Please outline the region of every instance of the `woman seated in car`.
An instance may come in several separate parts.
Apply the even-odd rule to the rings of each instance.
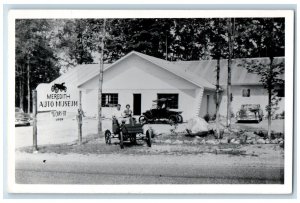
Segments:
[[[126,118],[126,123],[130,123],[130,119],[132,118],[132,110],[130,109],[130,105],[128,104],[127,103],[126,108],[123,113],[123,117]]]

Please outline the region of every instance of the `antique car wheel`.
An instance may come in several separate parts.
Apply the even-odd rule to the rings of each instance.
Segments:
[[[144,124],[148,123],[148,119],[144,116],[140,116],[139,119],[139,123]]]
[[[108,130],[106,130],[105,133],[105,143],[109,145],[111,144],[111,132]]]
[[[171,115],[169,118],[169,122],[172,124],[174,124],[178,122],[177,117],[176,115]]]
[[[151,147],[152,143],[151,136],[152,138],[152,131],[151,130],[147,130],[146,135],[146,142],[148,147]]]
[[[56,94],[57,92],[58,94],[59,90],[56,86],[55,91]]]
[[[122,130],[121,132],[120,130],[120,148],[123,149],[124,147],[124,141],[123,138],[124,140],[123,134]]]
[[[177,121],[178,123],[182,123],[183,121],[183,117],[181,115],[177,115]]]

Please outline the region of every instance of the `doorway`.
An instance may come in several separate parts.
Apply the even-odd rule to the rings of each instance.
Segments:
[[[141,115],[141,94],[133,94],[133,115]]]

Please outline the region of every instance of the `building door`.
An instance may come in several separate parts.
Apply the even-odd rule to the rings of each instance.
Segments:
[[[141,94],[133,94],[133,114],[136,115],[141,115]]]

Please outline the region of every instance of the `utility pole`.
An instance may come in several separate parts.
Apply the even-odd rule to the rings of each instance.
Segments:
[[[83,117],[82,102],[82,92],[80,89],[79,94],[79,106],[77,118],[78,126],[78,145],[81,145],[82,143],[82,121]]]
[[[216,130],[217,138],[220,139],[220,117],[219,113],[220,99],[220,86],[219,82],[220,78],[220,59],[221,55],[220,48],[220,43],[221,42],[217,41],[217,55],[216,53],[217,62],[216,73],[217,71],[216,80]],[[217,23],[218,27],[217,26],[218,34],[219,36],[219,32],[220,26],[219,19],[217,19]]]
[[[33,153],[37,153],[38,152],[37,141],[37,91],[35,90],[32,91],[33,103],[32,102],[33,107],[32,109],[33,111]]]
[[[98,95],[98,136],[100,137],[102,134],[102,94],[103,78],[104,60],[103,61],[104,53],[104,44],[106,32],[106,19],[104,19],[103,23],[103,27],[101,43],[101,47],[100,62],[100,69],[99,78]]]

